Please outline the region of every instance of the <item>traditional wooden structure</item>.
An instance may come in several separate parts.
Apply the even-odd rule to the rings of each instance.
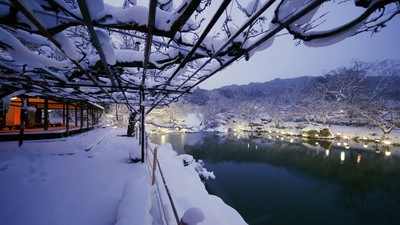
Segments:
[[[70,136],[70,128],[74,128],[74,133],[94,128],[98,124],[104,109],[103,107],[97,104],[83,101],[76,101],[72,102],[67,100],[63,100],[59,101],[45,97],[24,98],[12,97],[8,107],[2,106],[3,110],[0,116],[0,132],[13,132],[22,130],[21,128],[25,130],[33,130],[36,132],[42,130],[47,131],[51,128],[62,129],[66,131],[61,136]],[[60,137],[58,136],[44,134],[36,136],[37,137]],[[0,138],[0,140],[7,140],[14,139],[9,135]],[[26,101],[27,106],[23,108],[24,101]],[[25,120],[24,127],[21,127],[23,120]],[[25,112],[27,116],[21,116]],[[21,136],[20,140],[24,140]],[[35,136],[31,135],[33,139]]]
[[[104,109],[103,107],[93,103],[83,102],[68,102],[70,101],[61,102],[44,98],[37,97],[35,98],[27,98],[28,106],[29,107],[27,117],[26,128],[42,128],[47,131],[49,127],[57,127],[66,126],[66,130],[70,126],[78,127],[78,124],[81,129],[89,124],[93,127],[96,123],[97,125]],[[0,116],[0,130],[4,130],[6,127],[9,130],[19,129],[21,122],[21,116],[22,100],[17,97],[11,98],[11,103],[6,113]],[[60,114],[57,117],[58,119],[51,120],[49,114],[56,113]]]

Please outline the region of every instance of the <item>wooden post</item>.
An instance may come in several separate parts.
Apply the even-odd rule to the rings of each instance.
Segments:
[[[75,122],[75,126],[76,128],[78,123],[77,116],[78,116],[77,109],[78,107],[76,103],[75,105],[75,117],[74,118]]]
[[[86,119],[87,125],[86,123],[86,128],[89,129],[89,108],[87,104],[86,108],[87,106],[86,111],[86,118],[87,120]]]
[[[100,118],[102,117],[102,111],[103,110],[99,109],[97,111],[97,124],[101,123],[100,122]]]
[[[81,101],[80,106],[80,129],[81,133],[83,129],[83,118],[84,120],[83,115],[83,104]]]
[[[118,121],[119,120],[118,115],[118,105],[117,103],[115,109],[117,110],[115,111],[116,115],[116,120]]]
[[[152,176],[152,185],[154,185],[155,181],[155,173],[157,162],[157,155],[158,147],[157,145],[154,149],[153,161]]]
[[[93,116],[94,124],[97,125],[98,123],[98,118],[97,120],[98,115],[97,117],[98,113],[98,110],[97,109],[93,109]]]
[[[44,124],[42,124],[43,118],[43,113],[42,113],[44,109],[43,109],[36,107],[35,118],[35,122],[34,127],[39,127]]]
[[[66,106],[66,136],[69,136],[69,108],[70,104],[69,106],[69,101],[67,101]]]
[[[144,163],[144,159],[145,145],[145,114],[146,114],[145,110],[145,106],[140,106],[141,120],[141,151],[141,159],[142,163]]]
[[[63,114],[62,112],[63,120],[63,125],[65,125],[65,104],[63,101]]]
[[[48,131],[46,130],[48,130],[49,122],[49,116],[48,109],[49,111],[48,104],[48,99],[46,96],[44,99],[44,130]]]
[[[98,108],[97,113],[97,124],[101,123],[100,122],[100,119],[102,115],[102,110],[99,110]]]
[[[21,97],[22,103],[20,118],[20,126],[19,141],[19,145],[20,147],[23,143],[24,130],[26,123],[28,111],[27,112],[28,99],[25,97]]]
[[[91,109],[91,119],[92,123],[91,124],[91,128],[94,129],[94,122],[95,124],[94,117],[94,109]]]
[[[148,142],[148,137],[146,134],[145,148],[146,150],[145,155],[146,159],[148,156],[148,147],[149,149]]]

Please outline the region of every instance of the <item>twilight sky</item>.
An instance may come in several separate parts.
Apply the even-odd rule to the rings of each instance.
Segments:
[[[400,45],[398,45],[400,32],[400,17],[398,14],[395,18],[387,23],[388,27],[384,28],[381,32],[375,33],[372,37],[370,33],[364,33],[350,37],[336,44],[326,47],[311,48],[303,45],[295,46],[295,41],[288,35],[277,37],[271,47],[261,52],[257,52],[249,61],[241,60],[233,63],[224,70],[216,74],[201,84],[200,87],[204,89],[212,89],[233,84],[247,84],[253,82],[263,82],[279,78],[290,78],[308,75],[311,76],[318,76],[342,66],[348,66],[354,59],[366,61],[372,61],[388,59],[400,60]]]

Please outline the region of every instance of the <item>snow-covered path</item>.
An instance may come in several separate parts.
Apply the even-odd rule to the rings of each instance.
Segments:
[[[45,225],[129,225],[133,224],[148,225],[159,225],[176,223],[171,208],[160,173],[157,172],[156,185],[151,186],[149,168],[151,168],[152,154],[149,155],[149,162],[133,164],[129,162],[129,154],[133,152],[139,154],[139,148],[136,139],[124,136],[126,129],[121,129],[106,128],[94,130],[80,135],[60,139],[25,141],[23,146],[19,147],[17,142],[0,142],[0,225],[30,225],[34,224]],[[170,144],[159,146],[159,160],[176,208],[178,220],[188,211],[195,212],[186,218],[192,222],[201,215],[205,216],[199,225],[216,225],[220,224],[239,225],[246,224],[242,217],[232,208],[224,203],[219,197],[208,194],[196,170],[197,164],[190,155],[178,155],[172,148]],[[157,146],[151,143],[152,148]],[[165,216],[160,212],[165,211]],[[187,166],[183,163],[185,159]],[[161,204],[164,210],[160,209]]]
[[[115,129],[98,129],[92,132],[68,138],[48,141],[26,141],[22,147],[18,148],[16,142],[6,142],[0,143],[0,209],[0,224],[17,225],[31,224],[52,225],[90,224],[103,225],[115,224],[116,212],[125,182],[136,174],[145,171],[144,164],[128,164],[128,152],[132,145],[132,138],[120,137],[115,138],[121,130]]]

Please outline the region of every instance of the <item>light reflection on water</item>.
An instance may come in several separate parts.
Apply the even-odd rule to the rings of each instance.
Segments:
[[[399,147],[383,145],[373,142],[364,142],[354,143],[348,140],[333,141],[319,140],[303,140],[297,137],[283,137],[278,135],[261,137],[243,138],[245,135],[217,137],[213,134],[207,133],[197,133],[195,134],[168,134],[162,139],[164,143],[168,142],[180,153],[187,153],[192,155],[197,159],[203,159],[207,169],[215,173],[217,179],[206,183],[209,192],[220,197],[228,204],[237,210],[249,224],[367,224],[400,224],[400,170]],[[159,144],[159,136],[152,136],[152,142]]]

